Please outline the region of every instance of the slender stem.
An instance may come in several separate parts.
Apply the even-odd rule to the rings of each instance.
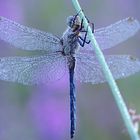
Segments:
[[[96,41],[94,36],[90,27],[89,28],[88,23],[85,17],[83,12],[82,11],[80,6],[78,0],[72,0],[72,2],[78,14],[79,11],[81,11],[79,14],[79,15],[82,21],[83,18],[84,24],[84,28],[87,29],[87,25],[88,27],[88,36],[91,41],[93,48],[96,54],[96,56],[101,66],[106,79],[109,85],[111,90],[114,97],[119,110],[124,121],[125,125],[132,140],[140,140],[139,137],[138,133],[135,130],[130,116],[128,112],[127,108],[123,99],[116,83],[105,60],[104,56],[101,50],[100,49],[98,44],[97,41]]]

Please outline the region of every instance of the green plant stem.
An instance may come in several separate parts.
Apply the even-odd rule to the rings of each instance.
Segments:
[[[86,31],[87,27],[88,26],[88,36],[91,41],[93,48],[94,52],[95,50],[96,56],[102,68],[102,70],[109,85],[111,90],[114,97],[119,110],[124,121],[125,125],[132,140],[140,140],[139,137],[138,133],[135,130],[130,116],[128,112],[127,106],[126,106],[124,101],[122,97],[118,87],[116,83],[108,66],[106,62],[103,54],[99,47],[99,46],[94,36],[90,27],[89,28],[87,20],[84,15],[83,11],[82,11],[78,1],[76,0],[72,0],[72,2],[78,14],[79,11],[79,17],[84,20],[84,27]]]

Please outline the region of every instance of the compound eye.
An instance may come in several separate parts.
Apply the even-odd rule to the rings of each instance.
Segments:
[[[73,17],[74,16],[69,16],[67,19],[67,25],[72,28],[74,24],[74,21],[72,20],[74,20]]]
[[[71,20],[70,22],[70,26],[72,29],[75,24],[74,20]]]

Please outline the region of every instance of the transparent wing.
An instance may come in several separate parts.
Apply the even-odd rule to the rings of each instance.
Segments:
[[[137,20],[130,17],[119,21],[104,28],[97,29],[94,34],[97,41],[101,49],[107,49],[113,47],[118,44],[126,40],[136,34],[136,33],[140,28],[140,24]],[[90,44],[92,43],[88,44],[90,45],[85,45],[85,47],[80,49],[89,50],[93,50]],[[82,35],[83,37],[83,34]]]
[[[40,31],[41,30],[34,29],[24,26],[21,25],[15,22],[10,20],[3,17],[0,17],[0,39],[1,39],[9,43],[13,46],[21,49],[28,50],[44,50],[50,52],[54,52],[62,50],[62,46],[60,44],[60,39],[53,35],[49,33]]]
[[[92,54],[88,54],[80,53],[82,54],[77,54],[77,58],[76,73],[76,79],[81,81],[82,82],[90,82],[94,84],[102,83],[106,81],[104,75],[103,75],[101,67],[97,60],[95,56],[92,56]],[[108,55],[110,56],[105,56],[106,60],[107,63],[115,79],[117,79],[124,78],[133,74],[139,71],[140,71],[140,61],[128,55]]]
[[[2,80],[16,82],[21,83],[26,85],[41,84],[41,83],[46,84],[49,82],[54,81],[59,79],[65,74],[66,68],[66,59],[60,54],[55,54],[51,55],[48,55],[32,57],[8,57],[0,58],[0,79]]]

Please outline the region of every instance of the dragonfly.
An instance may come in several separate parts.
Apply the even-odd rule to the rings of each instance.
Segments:
[[[70,100],[70,122],[71,120],[70,134],[73,139],[76,128],[76,80],[86,83],[98,84],[101,83],[106,82],[106,80],[101,67],[97,59],[91,46],[90,40],[88,40],[87,35],[88,30],[83,29],[83,22],[78,15],[74,15],[67,18],[67,27],[63,34],[60,38],[50,33],[27,27],[19,24],[13,21],[3,17],[0,17],[0,39],[10,44],[11,47],[28,51],[34,51],[43,52],[45,53],[32,56],[24,56],[2,57],[0,59],[0,79],[10,82],[15,82],[20,83],[26,85],[34,85],[47,84],[62,78],[66,73],[69,74]],[[103,50],[111,48],[133,36],[139,31],[140,27],[140,23],[135,18],[130,17],[121,20],[117,22],[106,27],[101,28],[93,30],[93,33],[101,49]],[[140,63],[139,59],[135,58],[130,55],[105,55],[106,61],[115,79],[125,78],[140,71]]]

